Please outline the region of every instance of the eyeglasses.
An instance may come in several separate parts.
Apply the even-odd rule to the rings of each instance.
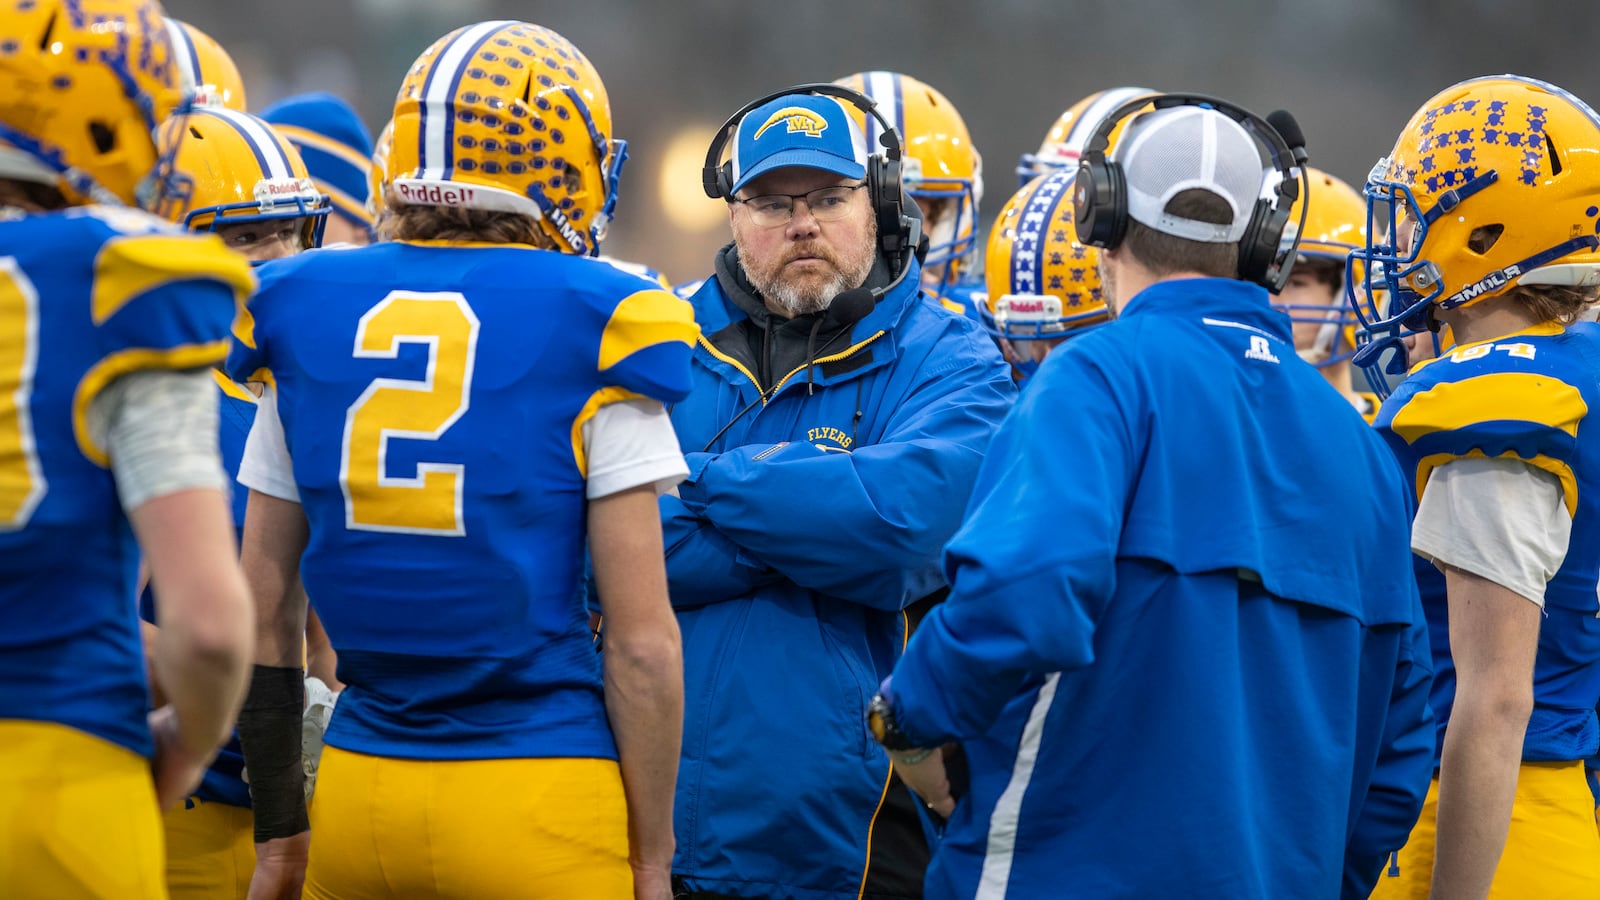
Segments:
[[[734,198],[735,202],[745,205],[756,225],[763,227],[775,227],[789,223],[792,219],[797,201],[804,200],[814,219],[823,222],[834,221],[844,218],[849,211],[853,192],[868,186],[863,182],[858,184],[827,187],[800,194],[768,194],[744,199]]]

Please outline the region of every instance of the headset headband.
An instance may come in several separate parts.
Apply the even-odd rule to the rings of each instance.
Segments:
[[[1276,112],[1266,119],[1234,103],[1207,95],[1187,93],[1166,93],[1136,97],[1114,108],[1099,122],[1084,147],[1075,199],[1076,217],[1080,236],[1091,246],[1113,247],[1120,243],[1128,217],[1125,177],[1119,164],[1106,159],[1112,131],[1128,117],[1150,105],[1158,110],[1191,105],[1221,113],[1239,124],[1270,157],[1270,164],[1281,175],[1274,191],[1278,199],[1274,203],[1257,194],[1245,232],[1239,242],[1239,278],[1262,285],[1275,294],[1283,289],[1297,255],[1309,202],[1300,204],[1300,224],[1287,250],[1280,246],[1292,204],[1304,194],[1309,201],[1309,180],[1303,134],[1287,112]]]

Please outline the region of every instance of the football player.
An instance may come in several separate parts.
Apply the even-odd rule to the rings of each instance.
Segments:
[[[1291,318],[1297,354],[1319,368],[1328,381],[1371,423],[1378,411],[1377,394],[1358,391],[1352,385],[1350,360],[1355,351],[1355,316],[1344,299],[1346,259],[1350,251],[1366,247],[1366,204],[1362,197],[1340,179],[1315,168],[1308,168],[1309,196],[1297,198],[1289,214],[1289,225],[1283,241],[1292,242],[1300,226],[1301,208],[1305,204],[1305,222],[1297,257],[1285,288],[1273,298],[1273,305]]]
[[[215,106],[175,116],[162,126],[157,149],[174,157],[172,183],[157,213],[194,231],[214,232],[254,263],[282,258],[320,244],[320,223],[330,215],[329,197],[318,192],[294,146],[265,121],[249,114]],[[249,793],[242,776],[242,757],[236,738],[226,746],[208,770],[195,794],[163,816],[167,853],[167,884],[173,900],[245,900],[254,866],[254,848]],[[258,384],[244,385],[213,369],[219,395],[219,441],[224,467],[231,479],[236,479],[246,437],[255,416]],[[242,531],[248,489],[233,483],[232,520],[236,531]],[[307,691],[331,706],[331,692],[321,680],[308,684]],[[157,622],[154,604],[142,604],[141,613],[147,622]],[[145,629],[147,644],[156,632],[153,624]],[[308,762],[308,771],[315,771],[315,759]],[[328,666],[319,671],[331,678]]]
[[[941,92],[911,76],[889,71],[869,71],[848,76],[836,82],[865,94],[877,104],[877,109],[901,134],[904,151],[901,167],[903,187],[921,209],[929,242],[922,266],[922,283],[928,294],[954,312],[977,317],[983,285],[975,270],[981,248],[977,227],[983,188],[982,159],[958,110]],[[864,130],[869,148],[881,148],[878,121],[847,103],[846,110]]]
[[[173,51],[173,60],[179,74],[181,88],[196,107],[221,107],[241,112],[247,111],[247,98],[242,78],[235,62],[220,43],[196,27],[180,20],[167,17],[164,22]]]
[[[1049,129],[1036,152],[1023,154],[1016,170],[1020,186],[1025,186],[1040,175],[1060,169],[1076,170],[1084,146],[1097,125],[1113,110],[1140,95],[1157,93],[1147,88],[1123,86],[1095,92],[1079,100],[1062,113]],[[1123,126],[1119,125],[1113,133],[1113,142],[1120,134]]]
[[[373,152],[372,139],[360,117],[345,101],[325,91],[286,98],[262,111],[261,116],[293,144],[300,154],[318,190],[329,196],[333,205],[333,214],[328,217],[325,239],[329,244],[358,246],[372,242],[373,222],[368,206]]]
[[[0,697],[0,882],[7,897],[164,898],[160,809],[187,796],[228,734],[244,690],[252,631],[250,599],[238,569],[217,445],[217,392],[208,368],[223,358],[235,309],[254,286],[249,265],[214,236],[186,234],[128,204],[154,201],[163,181],[147,175],[172,163],[159,157],[151,135],[182,99],[160,5],[152,0],[35,0],[11,5],[0,21],[0,345]],[[168,624],[152,654],[169,702],[150,712],[134,598],[141,550]]]
[[[1375,423],[1411,474],[1419,496],[1411,547],[1443,573],[1444,603],[1425,595],[1437,675],[1432,701],[1441,731],[1439,768],[1420,821],[1380,883],[1376,897],[1438,897],[1600,897],[1600,846],[1582,762],[1600,747],[1595,708],[1600,698],[1600,596],[1600,433],[1590,412],[1600,404],[1600,332],[1578,319],[1595,303],[1600,276],[1600,162],[1600,118],[1578,98],[1552,85],[1511,75],[1462,81],[1423,103],[1365,187],[1376,233],[1351,259],[1375,274],[1351,299],[1372,341],[1355,358],[1363,366],[1396,352],[1389,371],[1405,371],[1404,336],[1448,324],[1458,344],[1415,369],[1385,401]]]
[[[174,158],[174,169],[157,214],[191,230],[216,232],[228,246],[258,264],[320,246],[333,204],[313,180],[297,148],[273,126],[256,116],[219,107],[197,109],[164,123],[157,144]]]
[[[620,164],[605,87],[585,55],[556,33],[523,22],[495,21],[459,28],[432,44],[409,70],[396,101],[380,244],[304,255],[267,265],[230,363],[235,373],[270,371],[239,475],[250,490],[242,561],[259,607],[258,663],[239,725],[254,802],[257,857],[253,892],[318,897],[670,897],[673,792],[682,724],[682,664],[678,629],[667,599],[657,497],[687,472],[663,405],[686,395],[695,327],[688,304],[593,257],[614,204]],[[301,650],[306,600],[292,588],[302,576],[337,653],[345,686],[330,726],[310,822],[300,786]],[[595,654],[580,591],[586,537],[607,625],[603,661]]]
[[[989,235],[986,262],[987,293],[981,308],[983,321],[1020,380],[1033,375],[1051,349],[1110,320],[1110,313],[1103,298],[1098,250],[1078,242],[1071,194],[1077,170],[1064,167],[1037,178],[1016,193],[998,215]]]

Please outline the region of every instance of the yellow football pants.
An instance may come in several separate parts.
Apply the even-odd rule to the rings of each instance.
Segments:
[[[167,849],[166,880],[172,900],[245,900],[255,863],[253,815],[250,809],[193,799],[163,815],[163,822]]]
[[[369,756],[326,747],[322,759],[315,802],[310,811],[312,842],[304,896],[309,900],[438,900],[448,898],[550,900],[632,898],[625,801],[617,762],[597,759],[516,759],[456,761],[422,761]]]
[[[76,900],[81,897],[114,900],[161,900],[168,897],[162,876],[163,836],[149,761],[130,750],[62,724],[0,719],[0,894],[9,900]]]
[[[1600,833],[1596,829],[1594,796],[1589,791],[1582,762],[1542,763],[1525,762],[1521,765],[1507,842],[1489,894],[1491,900],[1592,900],[1600,897]],[[1439,782],[1434,777],[1419,820],[1404,848],[1385,865],[1372,900],[1428,900],[1432,880]]]

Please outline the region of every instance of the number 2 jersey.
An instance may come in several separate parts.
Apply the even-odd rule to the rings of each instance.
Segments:
[[[359,249],[315,251],[265,266],[251,321],[243,320],[229,368],[237,379],[269,379],[309,536],[301,575],[339,657],[339,677],[347,685],[325,739],[333,747],[374,755],[418,759],[616,756],[605,714],[600,671],[581,594],[586,525],[584,425],[604,405],[642,397],[671,403],[688,393],[690,345],[697,332],[687,303],[601,261],[518,246],[392,242]],[[250,450],[240,478],[260,491],[265,485],[251,480]]]
[[[187,234],[134,210],[89,207],[0,221],[0,719],[31,719],[65,724],[145,755],[153,749],[145,722],[149,699],[136,613],[137,548],[121,507],[106,451],[89,432],[88,411],[95,397],[120,375],[149,368],[190,369],[218,364],[227,353],[230,322],[255,281],[247,262],[214,236]]]
[[[1460,346],[1414,371],[1384,404],[1375,423],[1412,478],[1419,500],[1433,471],[1453,459],[1514,456],[1557,477],[1572,526],[1565,560],[1545,588],[1545,607],[1534,671],[1534,706],[1522,754],[1528,761],[1569,761],[1592,756],[1600,746],[1595,708],[1600,698],[1600,524],[1600,326],[1581,324],[1564,329],[1550,324],[1493,341]],[[1436,712],[1441,749],[1455,690],[1443,578],[1431,564],[1418,559],[1418,576],[1429,624],[1436,674],[1431,702]]]

